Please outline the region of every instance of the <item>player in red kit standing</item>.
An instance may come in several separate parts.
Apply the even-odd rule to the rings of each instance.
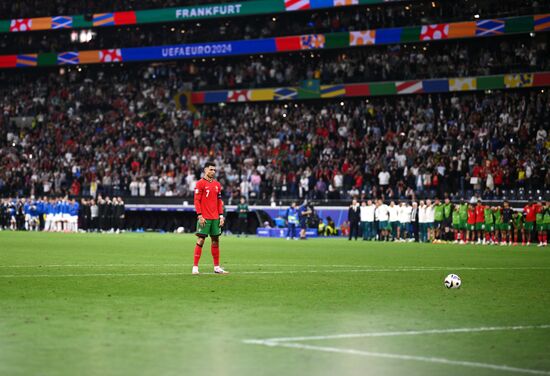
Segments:
[[[479,201],[478,199],[476,207],[475,205],[476,221],[477,243],[475,244],[486,244],[484,227],[485,225],[485,207],[482,203],[480,199]]]
[[[469,203],[468,207],[467,216],[467,226],[466,239],[465,244],[468,244],[468,240],[469,241],[474,244],[476,236],[476,211],[473,205]]]
[[[526,245],[529,246],[533,231],[534,231],[537,210],[537,206],[532,198],[530,198],[528,204],[524,207],[523,212],[525,219],[524,225],[525,233],[525,238],[522,239],[522,245]]]
[[[214,265],[214,273],[219,274],[229,274],[219,266],[219,237],[222,233],[221,229],[224,225],[223,208],[223,202],[221,198],[221,194],[222,188],[219,182],[214,179],[216,171],[215,163],[207,162],[204,168],[204,176],[197,182],[194,193],[194,203],[197,216],[197,228],[196,232],[197,240],[194,253],[194,265],[192,269],[192,274],[197,275],[199,274],[198,264],[201,256],[202,250],[206,237],[210,236],[212,240],[211,249]]]

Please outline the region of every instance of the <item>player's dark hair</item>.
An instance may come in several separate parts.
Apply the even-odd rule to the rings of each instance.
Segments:
[[[212,166],[215,167],[215,163],[211,161],[209,161],[205,163],[204,167],[205,169]]]

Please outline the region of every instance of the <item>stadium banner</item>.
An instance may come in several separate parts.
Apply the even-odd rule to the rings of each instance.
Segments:
[[[0,55],[0,68],[35,67],[70,64],[82,64],[171,60],[276,53],[356,47],[366,47],[374,45],[394,44],[468,38],[474,38],[523,33],[550,31],[550,22],[545,21],[544,15],[533,15],[493,20],[481,20],[474,22],[464,22],[396,28],[386,28],[371,30],[290,36],[261,39],[227,41],[144,47],[140,47],[73,52],[29,54],[37,56],[37,64],[18,64],[18,55]],[[386,87],[375,87],[375,91],[385,95]],[[429,88],[438,91],[438,87]]]
[[[218,103],[276,101],[291,101],[309,99],[342,98],[401,95],[414,94],[445,93],[485,90],[529,88],[550,86],[550,72],[538,72],[534,73],[521,73],[487,76],[450,78],[385,82],[360,83],[327,85],[320,85],[318,80],[310,80],[302,82],[300,87],[265,88],[257,89],[220,90],[214,91],[200,91],[191,93],[191,101],[194,105]],[[306,94],[302,94],[306,90]]]
[[[31,18],[0,20],[0,33],[19,32],[25,32],[43,30],[94,28],[127,25],[135,25],[153,23],[164,23],[244,16],[283,13],[296,11],[365,5],[379,4],[404,1],[405,0],[254,0],[252,1],[235,2],[223,4],[208,4],[157,9],[130,11],[123,11],[107,13],[96,13],[88,16],[82,15]]]

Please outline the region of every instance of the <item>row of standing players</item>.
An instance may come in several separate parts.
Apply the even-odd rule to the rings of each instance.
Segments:
[[[452,242],[464,244],[471,242],[483,244],[517,245],[520,240],[522,245],[530,245],[534,235],[538,238],[538,246],[547,246],[547,234],[550,230],[550,202],[535,202],[531,200],[520,210],[513,210],[507,200],[500,205],[485,205],[480,199],[475,203],[468,203],[462,200],[457,204],[452,204],[447,197],[442,203],[438,198],[433,203],[429,200],[410,203],[404,202],[396,203],[392,200],[388,206],[381,200],[374,201],[369,200],[360,204],[354,199],[348,211],[349,231],[348,239],[356,238],[362,235],[364,240],[382,240],[432,242]]]
[[[74,199],[70,199],[66,197],[54,198],[28,199],[24,198],[16,199],[4,199],[0,201],[0,230],[16,230],[62,232],[93,231],[124,231],[125,207],[124,201],[119,197],[104,197],[100,196],[95,200],[82,199],[79,203]]]

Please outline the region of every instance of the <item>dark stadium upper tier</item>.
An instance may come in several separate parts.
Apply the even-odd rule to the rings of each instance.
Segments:
[[[130,26],[118,26],[76,30],[60,29],[55,32],[48,31],[0,33],[0,50],[5,54],[16,54],[55,51],[66,51],[90,49],[109,49],[125,47],[138,47],[146,45],[157,45],[191,43],[227,40],[253,39],[310,33],[323,33],[401,27],[423,24],[432,24],[459,21],[476,21],[482,19],[506,17],[539,13],[550,13],[550,2],[535,7],[531,5],[523,7],[518,6],[517,1],[507,0],[487,0],[472,8],[472,1],[460,0],[455,2],[446,2],[433,7],[430,2],[404,2],[392,3],[382,6],[356,6],[308,12],[288,12],[275,15],[270,15],[220,19],[211,19],[182,23],[145,24]],[[29,22],[24,20],[4,25],[4,30],[12,29],[17,30],[30,29]],[[108,17],[101,22],[112,23],[113,19]]]
[[[94,28],[127,25],[133,25],[190,21],[199,21],[204,19],[271,14],[310,10],[328,9],[339,7],[348,7],[358,5],[372,5],[393,2],[403,2],[404,0],[270,0],[253,0],[251,1],[222,3],[218,4],[203,4],[144,10],[131,10],[73,15],[66,15],[30,18],[19,18],[8,20],[0,20],[0,33],[15,32],[25,32],[43,30],[73,29],[84,28]]]
[[[506,35],[550,31],[550,14],[515,17],[462,22],[432,24],[417,26],[375,29],[321,34],[308,34],[292,36],[247,40],[224,41],[203,43],[141,47],[115,48],[96,50],[16,54],[0,56],[0,68],[28,67],[123,62],[152,61],[222,57],[226,56],[253,55],[323,50],[327,49],[357,47],[366,47],[374,45],[399,44],[418,42],[427,42],[469,38],[479,38]]]
[[[449,21],[453,17],[471,16],[478,14],[485,16],[511,16],[542,11],[546,6],[535,1],[523,0],[487,0],[473,1],[461,0],[450,2],[441,1],[393,0],[298,0],[204,1],[149,1],[132,2],[108,1],[90,1],[85,4],[74,1],[63,4],[59,1],[16,0],[0,3],[0,32],[15,32],[72,28],[86,28],[149,23],[193,21],[219,17],[228,18],[245,15],[293,13],[299,10],[327,11],[333,8],[356,7],[360,10],[370,12],[384,4],[388,7],[389,19],[406,16],[413,22],[415,17],[437,17],[441,21]],[[394,7],[389,3],[398,3]],[[406,12],[398,11],[401,7]]]

